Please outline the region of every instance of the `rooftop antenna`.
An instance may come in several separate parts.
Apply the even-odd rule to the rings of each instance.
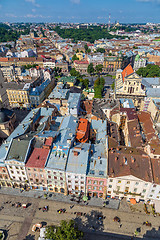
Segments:
[[[109,14],[109,18],[108,27],[108,31],[110,31],[111,18],[111,14]]]

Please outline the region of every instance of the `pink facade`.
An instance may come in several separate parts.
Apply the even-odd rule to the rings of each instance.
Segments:
[[[44,169],[30,167],[26,167],[26,170],[28,177],[31,188],[34,189],[47,190],[47,180],[46,173]]]
[[[107,179],[105,178],[88,177],[87,177],[86,182],[86,192],[89,196],[94,197],[99,197],[101,198],[106,196],[107,186]]]

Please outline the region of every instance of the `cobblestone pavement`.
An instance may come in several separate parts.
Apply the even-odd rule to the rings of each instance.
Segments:
[[[160,217],[158,216],[154,217],[152,214],[148,215],[145,214],[144,211],[140,212],[132,212],[129,208],[125,208],[125,204],[118,210],[109,209],[101,207],[89,206],[83,206],[78,204],[74,204],[74,208],[70,209],[71,203],[64,202],[60,201],[53,201],[42,199],[28,198],[24,196],[17,196],[5,195],[1,193],[0,196],[0,207],[4,207],[0,212],[0,228],[6,229],[8,232],[8,240],[21,240],[26,239],[30,240],[33,239],[37,240],[40,233],[33,233],[31,229],[35,223],[43,222],[43,224],[55,224],[55,225],[59,224],[62,219],[66,220],[73,219],[77,222],[79,227],[85,232],[86,232],[89,237],[85,238],[91,240],[98,239],[98,240],[109,239],[131,239],[126,236],[131,236],[132,237],[137,227],[141,229],[141,233],[139,234],[139,238],[147,233],[147,236],[151,236],[150,239],[160,239],[160,233],[159,229],[160,221]],[[30,206],[26,209],[21,207],[17,208],[11,205],[17,202],[24,203],[30,203]],[[118,223],[113,221],[114,216],[118,216],[121,220],[122,227],[120,228]],[[144,226],[143,223],[144,221],[148,221],[152,223],[152,228]],[[49,205],[49,212],[42,212],[42,206]],[[66,208],[66,213],[62,214],[57,213],[57,210],[61,208]],[[86,214],[85,216],[79,217],[76,216],[75,212],[81,212]],[[104,220],[100,221],[97,219],[97,215],[101,215],[105,216]],[[126,235],[120,238],[117,235],[118,234]],[[115,233],[115,236],[111,238],[109,235]],[[25,228],[24,229],[25,223],[27,223]],[[102,234],[107,234],[106,237]],[[148,237],[143,239],[149,239]],[[143,203],[142,206],[143,209]]]
[[[24,191],[21,193],[19,189],[7,188],[1,188],[0,190],[0,194],[5,194],[17,196],[27,197],[36,198],[45,199],[44,194],[47,192],[38,191],[36,190]],[[49,200],[58,201],[62,202],[71,203],[70,199],[72,198],[70,195],[66,196],[63,195],[58,193],[48,193],[47,195],[47,199]],[[103,205],[104,200],[99,198],[92,198],[88,201],[88,205],[91,206],[93,206],[102,207]],[[119,208],[119,200],[114,199],[110,199],[107,205],[106,204],[106,208],[117,209]],[[82,201],[80,204],[84,205]],[[73,203],[75,203],[74,201]],[[76,201],[76,198],[75,199]]]

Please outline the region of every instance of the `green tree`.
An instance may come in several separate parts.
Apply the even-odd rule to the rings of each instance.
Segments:
[[[95,93],[94,98],[102,98],[102,93],[104,85],[105,80],[103,79],[105,78],[99,78],[99,77],[95,80],[94,85],[94,89]]]
[[[116,89],[115,88],[115,83],[114,81],[111,85],[112,90]]]
[[[55,73],[55,77],[57,77],[61,75],[61,73],[62,69],[58,67],[54,67],[54,69],[53,69]]]
[[[140,76],[145,77],[160,77],[160,67],[157,65],[148,64],[147,66],[143,68],[143,67],[138,69],[136,73]]]
[[[84,85],[86,89],[88,89],[89,81],[89,79],[84,79],[83,81],[83,85]]]
[[[102,77],[100,77],[100,84],[103,88],[104,87],[105,81],[106,80]]]
[[[109,34],[108,30],[104,27],[105,28],[102,28],[98,26],[92,26],[87,28],[89,29],[75,29],[71,28],[67,29],[61,29],[58,25],[54,30],[63,38],[69,38],[73,39],[74,42],[78,42],[80,40],[89,42],[94,43],[95,40],[103,38],[111,39],[114,38],[119,38],[124,39],[125,37],[114,35]],[[86,48],[87,52],[91,50]]]
[[[72,61],[79,60],[79,58],[75,55],[77,54],[73,55],[72,60]]]
[[[72,68],[70,71],[70,75],[73,76],[77,77],[81,77],[81,75],[78,71],[77,72],[75,68]]]
[[[89,73],[90,75],[94,73],[94,70],[93,63],[90,63],[87,68],[88,75]]]
[[[74,220],[67,221],[63,220],[60,225],[60,226],[57,227],[51,226],[46,227],[46,231],[45,236],[47,239],[60,240],[79,240],[83,239],[84,234],[83,233],[83,232],[79,230],[77,225]]]
[[[94,98],[102,98],[102,89],[99,87],[98,87],[93,90],[95,91]]]
[[[88,48],[87,44],[84,45],[85,51],[87,54]]]
[[[97,50],[96,51],[101,53],[105,53],[105,49],[103,48],[97,48]]]
[[[100,72],[101,73],[103,69],[103,65],[101,64],[97,65],[96,65],[95,69],[98,75],[100,76]]]

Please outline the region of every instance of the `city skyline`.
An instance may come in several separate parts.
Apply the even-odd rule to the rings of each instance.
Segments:
[[[114,0],[111,2],[103,0],[98,1],[94,0],[90,0],[86,1],[82,0],[62,0],[58,2],[54,0],[14,0],[16,1],[6,0],[7,1],[0,0],[0,14],[2,22],[55,22],[69,22],[78,23],[76,22],[92,23],[96,22],[101,23],[108,23],[109,19],[109,14],[111,14],[111,23],[118,21],[122,23],[144,23],[149,22],[160,23],[159,19],[160,1],[158,0],[129,0],[131,1],[123,0],[122,1]]]

